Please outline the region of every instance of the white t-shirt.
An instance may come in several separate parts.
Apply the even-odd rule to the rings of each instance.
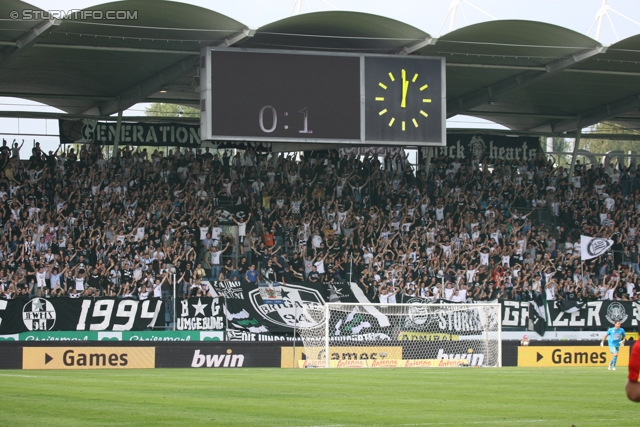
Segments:
[[[489,253],[485,253],[481,252],[480,255],[480,261],[481,265],[488,265],[489,263]]]
[[[247,226],[246,222],[239,222],[238,225],[238,235],[241,236],[246,236],[246,226]]]
[[[213,240],[220,240],[221,235],[222,233],[222,229],[219,227],[212,227],[211,231],[211,235]]]
[[[220,265],[220,259],[222,252],[220,251],[213,251],[215,252],[211,252],[211,264],[214,265]]]
[[[199,227],[200,231],[200,240],[205,240],[207,235],[209,231],[209,227]]]
[[[45,277],[46,279],[46,273],[43,272],[43,273],[36,272],[36,280],[37,286],[38,288],[42,288],[46,286]]]
[[[84,291],[85,290],[84,285],[84,281],[85,281],[84,277],[76,277],[75,280],[75,286],[76,290],[80,291]]]

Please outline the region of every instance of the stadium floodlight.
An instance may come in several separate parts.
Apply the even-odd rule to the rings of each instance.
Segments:
[[[640,22],[634,20],[614,9],[608,4],[608,0],[603,0],[600,8],[597,12],[593,22],[587,33],[589,35],[597,23],[595,39],[600,41],[600,39],[604,17],[606,16],[610,23],[615,35],[618,41],[620,40],[614,24],[610,16],[610,12],[615,13],[635,24],[640,26]]]
[[[448,367],[471,366],[500,367],[502,356],[500,303],[460,304],[432,304],[328,303],[323,306],[305,307],[303,314],[314,327],[297,328],[304,344],[304,360],[298,361],[299,367],[311,368],[338,367]]]
[[[438,32],[438,37],[440,37],[443,28],[447,20],[451,16],[449,28],[449,32],[453,31],[455,24],[456,16],[459,8],[462,13],[466,23],[468,24],[468,21],[462,5],[463,2],[472,7],[491,18],[491,19],[496,20],[497,18],[473,4],[467,0],[452,0],[448,10],[447,14],[444,19]]]

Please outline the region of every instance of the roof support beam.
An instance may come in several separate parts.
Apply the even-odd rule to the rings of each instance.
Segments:
[[[126,47],[104,46],[79,45],[69,44],[41,43],[37,43],[33,46],[36,48],[61,49],[89,50],[94,51],[120,52],[143,53],[169,55],[167,54],[180,55],[199,55],[199,50],[187,50],[165,49],[137,48]]]
[[[125,110],[139,102],[144,100],[161,89],[197,66],[199,60],[199,56],[193,56],[170,66],[137,84],[119,93],[116,100],[107,101],[92,108],[84,112],[84,114],[91,114],[104,116],[108,116],[121,110]]]
[[[255,36],[256,30],[249,29],[245,29],[237,34],[231,37],[226,39],[217,45],[219,47],[229,47],[234,45],[246,38]]]
[[[0,92],[0,97],[12,97],[30,99],[59,99],[82,100],[105,101],[111,100],[115,100],[117,98],[113,97],[94,95],[80,95],[58,94],[35,93],[17,92]]]
[[[585,128],[601,122],[621,114],[624,114],[634,110],[640,109],[640,93],[635,95],[606,104],[592,109],[582,113],[579,118],[561,121],[562,122],[550,123],[530,129],[529,131],[536,131],[561,133],[573,131]]]
[[[486,103],[498,96],[526,86],[564,70],[577,63],[585,60],[605,51],[605,47],[599,46],[593,49],[586,50],[570,56],[561,58],[550,63],[546,66],[544,71],[526,71],[475,91],[457,98],[452,99],[448,101],[447,110],[447,118],[451,117],[477,107]]]
[[[46,35],[51,28],[60,25],[61,21],[53,19],[41,22],[17,39],[14,46],[8,46],[0,50],[0,68],[4,67],[31,47],[38,38]]]
[[[413,53],[421,49],[426,46],[431,45],[435,45],[438,39],[439,38],[426,37],[425,39],[409,45],[405,46],[402,50],[397,53],[400,55],[408,55]]]
[[[463,68],[472,68],[510,70],[535,71],[546,72],[546,67],[540,66],[521,66],[509,65],[487,64],[463,63],[446,62],[446,67]],[[572,68],[563,70],[563,72],[572,73],[599,74],[597,75],[618,75],[625,76],[640,77],[640,72],[611,71],[607,70],[586,69]]]
[[[108,116],[120,111],[127,109],[136,104],[143,101],[180,77],[190,70],[194,69],[199,63],[199,51],[198,54],[190,57],[172,65],[139,83],[121,92],[117,96],[117,100],[108,101],[100,104],[84,112],[84,114],[93,114],[97,115]],[[232,46],[247,37],[251,37],[255,34],[255,30],[245,29],[235,35],[222,41],[218,46],[225,47]]]

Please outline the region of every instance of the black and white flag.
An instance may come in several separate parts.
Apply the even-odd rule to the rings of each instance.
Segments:
[[[607,252],[612,246],[614,242],[612,240],[604,238],[595,238],[582,235],[580,244],[581,254],[581,258],[583,261],[595,258]]]
[[[529,303],[530,310],[529,311],[529,322],[528,329],[536,332],[539,336],[544,336],[546,329],[546,315],[544,303],[542,300],[541,296],[537,296],[531,301]]]

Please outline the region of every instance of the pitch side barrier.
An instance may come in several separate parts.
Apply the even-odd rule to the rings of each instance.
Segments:
[[[169,368],[219,369],[226,368],[293,368],[305,367],[306,357],[303,348],[286,342],[256,342],[250,343],[234,342],[133,342],[109,341],[41,342],[0,342],[0,369],[136,369]],[[608,364],[608,347],[601,348],[598,341],[558,341],[534,342],[525,347],[514,341],[503,341],[502,366],[537,367],[576,367],[593,366],[604,367]],[[330,358],[337,367],[391,367],[385,360],[402,360],[402,342],[373,343],[365,349],[346,345],[332,346]],[[448,353],[449,349],[445,342],[438,343],[424,356],[430,360],[441,360],[465,358],[469,363],[465,366],[482,367],[482,356],[476,353],[470,355]],[[631,346],[621,347],[619,366],[627,366]]]

